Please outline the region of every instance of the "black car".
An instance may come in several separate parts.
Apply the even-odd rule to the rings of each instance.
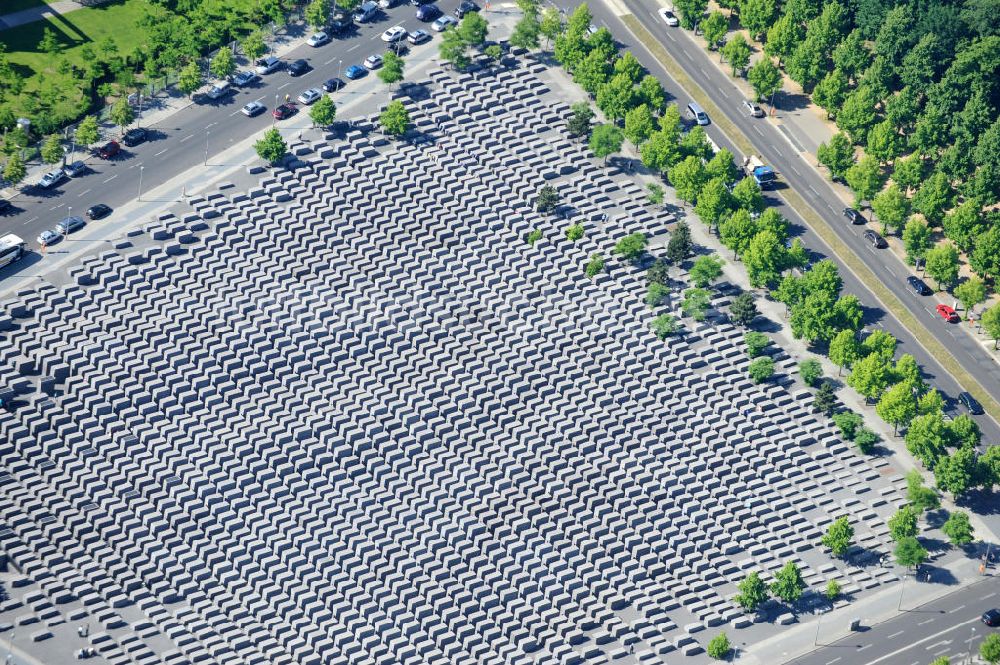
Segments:
[[[344,17],[342,18],[335,18],[329,23],[328,30],[331,34],[340,34],[346,32],[355,26],[351,17]]]
[[[323,83],[322,87],[325,92],[334,92],[340,89],[346,85],[342,79],[338,78],[331,78]]]
[[[875,231],[867,230],[864,234],[864,239],[870,243],[875,248],[879,249],[887,247],[887,243],[883,237]]]
[[[142,128],[134,128],[129,130],[123,135],[122,142],[125,145],[129,147],[134,147],[146,141],[148,137],[148,133],[146,129]]]
[[[856,209],[850,208],[843,208],[843,215],[853,224],[864,224],[865,220],[861,214]]]
[[[419,7],[416,13],[417,19],[426,22],[432,21],[442,15],[441,10],[434,4],[429,4]]]
[[[480,7],[470,0],[463,0],[456,10],[455,13],[458,18],[462,18],[467,13],[480,11]]]
[[[297,77],[302,75],[311,70],[311,67],[307,61],[303,59],[298,59],[288,65],[288,72],[293,77]]]
[[[422,5],[429,4],[434,1],[432,0],[409,0],[409,1],[412,6],[416,6],[418,7]]]
[[[0,213],[8,211],[12,206],[9,200],[4,199],[0,199]]]
[[[922,280],[914,276],[909,276],[906,281],[908,285],[916,295],[923,296],[931,295],[932,291]]]
[[[988,626],[993,627],[1000,626],[1000,609],[994,609],[996,608],[985,611],[981,618],[982,622]]]
[[[958,399],[969,412],[974,415],[981,415],[985,412],[979,403],[969,392],[963,391],[958,395]]]
[[[87,217],[94,220],[104,218],[112,212],[112,208],[105,204],[96,204],[96,205],[89,207],[86,212]]]

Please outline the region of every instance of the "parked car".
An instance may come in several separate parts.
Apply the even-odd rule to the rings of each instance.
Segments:
[[[261,80],[260,76],[254,72],[247,70],[238,72],[234,75],[232,80],[234,84],[240,87],[244,87],[255,84]]]
[[[97,151],[98,156],[104,159],[109,159],[120,152],[120,146],[117,141],[111,140],[100,147]]]
[[[865,220],[861,213],[855,209],[848,207],[843,209],[843,214],[851,223],[856,225],[865,223]]]
[[[336,35],[342,34],[354,27],[353,20],[349,17],[344,17],[340,18],[336,18],[331,21],[328,27],[328,31]]]
[[[380,9],[389,9],[393,7],[397,4],[397,0],[378,0],[378,5]]]
[[[440,16],[442,12],[435,4],[427,4],[419,7],[416,13],[416,18],[421,21],[428,22],[433,20]]]
[[[9,200],[5,199],[0,199],[0,213],[5,213],[13,207]]]
[[[409,0],[410,5],[417,7],[419,7],[422,5],[430,4],[434,0]]]
[[[1000,609],[994,609],[996,608],[985,611],[981,618],[982,622],[988,626],[993,627],[1000,626]]]
[[[470,0],[463,0],[456,10],[455,14],[460,19],[467,13],[480,11],[480,7]]]
[[[914,276],[909,276],[906,280],[909,287],[917,296],[924,296],[931,295],[932,291],[922,280]]]
[[[275,119],[282,120],[290,117],[296,114],[298,111],[297,107],[291,103],[286,103],[280,105],[273,110],[272,114]]]
[[[963,391],[958,395],[958,399],[969,412],[974,415],[981,415],[985,412],[980,404],[969,392]]]
[[[52,229],[42,231],[36,239],[39,245],[45,245],[47,246],[53,244],[62,237],[61,233],[53,229]]]
[[[346,85],[344,81],[339,78],[331,78],[324,82],[322,86],[325,92],[334,92],[342,88]]]
[[[142,128],[134,128],[126,131],[122,138],[122,143],[129,147],[133,147],[145,142],[148,138],[148,133],[146,129]]]
[[[242,114],[248,117],[254,117],[264,112],[266,108],[262,103],[255,101],[251,101],[244,105],[241,109]]]
[[[86,222],[81,217],[75,216],[70,216],[57,223],[55,230],[63,235],[67,235],[84,227]]]
[[[309,105],[317,101],[323,96],[323,92],[316,88],[311,88],[304,91],[298,96],[297,101],[302,104]]]
[[[105,204],[96,204],[86,209],[86,216],[90,219],[94,220],[104,218],[112,212],[112,208]]]
[[[935,309],[939,315],[949,323],[960,323],[960,318],[953,308],[944,304],[938,304]]]
[[[383,62],[382,55],[374,54],[367,57],[363,62],[363,64],[367,69],[372,70],[376,69],[382,66]]]
[[[414,45],[418,45],[428,41],[432,38],[431,34],[422,29],[418,29],[407,34],[407,41]]]
[[[307,44],[312,47],[318,47],[327,44],[331,40],[331,36],[327,33],[323,31],[321,31],[311,36],[307,41]]]
[[[881,249],[887,247],[887,243],[881,235],[872,230],[866,230],[863,235],[864,239],[877,249]]]
[[[288,65],[288,71],[290,76],[295,77],[301,76],[311,70],[311,67],[307,61],[303,59],[298,59]]]
[[[57,169],[43,175],[39,182],[39,186],[44,189],[48,189],[63,181],[67,177],[65,172],[61,169]]]
[[[381,41],[389,43],[395,43],[405,38],[407,35],[406,29],[401,26],[393,26],[384,31],[381,36]]]
[[[458,24],[457,19],[449,15],[443,15],[433,22],[432,29],[438,32],[442,32],[447,29],[447,28]]]
[[[68,176],[74,178],[84,174],[88,168],[86,164],[82,161],[76,161],[66,165],[63,169]]]
[[[742,102],[742,108],[750,117],[763,117],[764,113],[759,105],[749,100],[744,99]]]
[[[679,27],[679,20],[675,14],[667,9],[663,8],[659,10],[659,14],[668,26],[673,27]]]
[[[367,70],[363,67],[359,65],[350,65],[345,71],[345,75],[348,79],[352,80],[360,78],[367,74]]]
[[[282,61],[278,58],[274,56],[267,56],[256,61],[256,65],[255,70],[257,74],[264,75],[272,73],[278,70],[282,65]]]

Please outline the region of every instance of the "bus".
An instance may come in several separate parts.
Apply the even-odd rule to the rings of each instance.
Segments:
[[[26,251],[26,244],[23,239],[13,234],[8,234],[0,238],[0,269],[18,260],[23,257]]]

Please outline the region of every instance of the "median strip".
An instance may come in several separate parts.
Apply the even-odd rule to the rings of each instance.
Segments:
[[[961,386],[974,395],[991,417],[1000,422],[1000,405],[958,361],[952,353],[926,330],[902,303],[840,239],[809,203],[790,187],[778,193],[828,245],[846,267],[856,275],[875,296],[881,305],[891,313]],[[740,128],[730,121],[676,62],[632,13],[619,15],[621,21],[666,70],[675,81],[690,94],[695,101],[712,116],[713,120],[743,154],[755,154],[755,149]]]

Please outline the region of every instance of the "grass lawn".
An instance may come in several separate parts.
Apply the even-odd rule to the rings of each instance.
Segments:
[[[42,0],[3,0],[0,4],[0,15],[13,13],[32,8],[46,5],[47,3]]]
[[[43,88],[53,87],[71,98],[59,103],[73,109],[81,102],[71,78],[57,72],[57,65],[61,57],[43,53],[37,48],[46,28],[53,30],[63,47],[63,53],[73,64],[82,64],[80,49],[85,44],[97,42],[107,36],[114,38],[120,54],[124,55],[134,50],[142,42],[144,34],[136,25],[148,5],[147,0],[122,0],[105,5],[81,8],[63,16],[59,15],[0,32],[0,40],[6,44],[9,61],[25,78],[25,88],[21,97]],[[20,111],[20,99],[13,104],[16,113]],[[15,0],[21,4],[30,0]],[[4,0],[2,4],[6,7],[9,0]]]

